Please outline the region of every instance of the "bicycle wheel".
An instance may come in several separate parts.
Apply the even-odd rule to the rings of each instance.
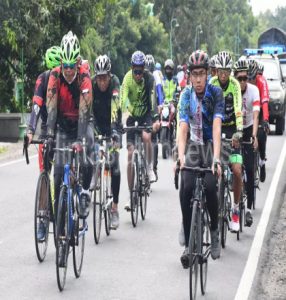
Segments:
[[[146,165],[145,167],[142,167],[140,176],[142,180],[140,186],[141,186],[140,193],[140,208],[141,216],[142,220],[145,220],[147,207],[147,202],[149,185],[149,181],[146,169]]]
[[[69,247],[68,228],[68,212],[67,208],[68,194],[66,185],[61,187],[61,188],[58,206],[58,211],[56,227],[57,234],[56,239],[56,264],[57,282],[59,290],[62,291],[65,285],[67,268],[68,262]]]
[[[198,274],[198,255],[197,255],[199,250],[198,229],[197,227],[199,223],[197,223],[198,216],[197,201],[193,201],[192,212],[192,218],[190,230],[189,247],[189,259],[190,263],[189,280],[189,289],[190,299],[196,299],[197,288]]]
[[[74,214],[73,243],[73,259],[74,273],[76,278],[80,277],[81,272],[82,268],[83,260],[85,245],[85,233],[87,224],[86,223],[85,219],[80,218],[77,214],[77,210],[74,209]],[[79,200],[78,198],[78,194],[74,190],[73,195],[74,207]]]
[[[132,170],[133,184],[130,197],[131,199],[131,218],[133,226],[134,227],[136,227],[138,219],[138,214],[139,194],[139,179],[138,158],[136,153],[134,156],[133,154],[132,165]]]
[[[107,168],[104,173],[104,189],[103,194],[104,192],[104,198],[103,203],[105,203],[104,212],[105,223],[105,227],[106,235],[108,236],[110,235],[111,223],[111,203],[109,203],[110,195],[110,189],[111,173],[110,168]]]
[[[255,158],[254,156],[254,197],[252,207],[255,211],[256,199],[256,190],[259,189],[260,176],[259,163],[259,154],[260,153],[256,152],[254,154]]]
[[[34,223],[34,230],[35,244],[37,257],[40,262],[43,262],[46,256],[48,244],[49,232],[50,215],[49,200],[49,177],[48,173],[44,171],[40,175],[38,180],[35,200]],[[44,239],[39,240],[37,236],[38,231],[40,225],[44,227],[45,231]]]
[[[224,204],[225,199],[224,194],[225,196],[225,185],[224,176],[222,176],[220,182],[219,181],[218,194],[219,206],[218,213],[219,211],[218,222],[218,226],[221,238],[221,244],[223,248],[225,247],[224,234],[224,229],[225,231],[224,224],[224,220],[225,212],[224,214],[225,202]]]
[[[231,219],[230,217],[231,209],[231,196],[229,191],[228,190],[227,186],[225,186],[224,200],[223,215],[222,229],[221,233],[221,237],[222,241],[221,242],[222,248],[225,248],[226,244],[227,237],[227,233],[229,229],[229,223]]]
[[[102,191],[102,182],[101,169],[101,165],[99,162],[96,167],[95,175],[96,177],[95,185],[93,193],[93,226],[94,240],[96,244],[98,244],[100,239],[101,228],[102,218],[102,205],[103,201],[102,196],[103,196]]]
[[[209,218],[208,214],[206,210],[204,210],[202,215],[201,216],[201,225],[202,223],[201,230],[201,255],[202,253],[200,264],[200,275],[201,291],[202,295],[204,295],[206,290],[207,281],[208,263],[208,257],[210,253],[210,233],[209,222]]]

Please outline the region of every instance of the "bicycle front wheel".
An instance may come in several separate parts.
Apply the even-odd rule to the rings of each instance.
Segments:
[[[197,223],[198,215],[197,201],[193,201],[192,212],[192,218],[190,230],[189,247],[189,260],[190,264],[189,279],[189,289],[190,299],[196,299],[197,288],[198,274],[198,259],[199,247],[198,242],[199,244],[198,235],[198,229],[199,223]]]
[[[134,156],[133,154],[132,165],[132,172],[133,184],[130,197],[131,201],[131,218],[133,226],[134,227],[136,227],[138,219],[138,214],[139,194],[139,175],[138,162],[138,158],[136,154]]]
[[[145,220],[147,207],[148,192],[149,186],[149,181],[147,173],[146,168],[142,168],[141,177],[141,182],[140,187],[141,185],[140,192],[140,208],[141,216],[142,220]]]
[[[35,200],[34,223],[34,230],[35,244],[37,257],[40,262],[43,262],[46,256],[48,244],[49,232],[50,214],[49,199],[50,201],[49,177],[48,173],[44,171],[40,175],[38,180]],[[42,232],[42,236],[38,236],[41,234]]]
[[[85,232],[87,228],[87,225],[85,219],[79,218],[79,217],[76,210],[74,210],[74,228],[73,233],[74,231],[73,242],[73,259],[74,273],[76,278],[80,277],[81,272],[83,263],[83,259],[85,246]],[[74,208],[77,202],[79,202],[78,195],[75,190],[73,194]]]
[[[110,195],[110,187],[109,189],[111,182],[110,183],[111,177],[111,172],[109,168],[106,168],[104,174],[104,192],[103,190],[104,196],[104,209],[105,227],[106,235],[108,236],[110,235],[111,223],[111,203],[109,203]]]
[[[62,291],[64,288],[66,280],[66,276],[68,261],[69,248],[68,227],[68,212],[67,207],[68,195],[67,186],[62,186],[61,188],[58,206],[57,220],[56,227],[56,264],[57,282],[59,290]]]
[[[101,164],[97,164],[95,173],[96,179],[96,181],[93,193],[93,224],[94,240],[96,244],[98,244],[100,239],[101,228],[102,218],[102,205],[103,201],[102,196],[103,196],[102,191],[102,187]]]

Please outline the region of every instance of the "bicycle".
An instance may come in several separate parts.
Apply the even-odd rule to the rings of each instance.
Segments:
[[[188,244],[190,268],[189,275],[189,289],[190,299],[196,299],[198,276],[198,269],[200,265],[200,286],[202,295],[204,295],[206,291],[208,264],[208,258],[211,252],[210,247],[211,247],[210,238],[210,220],[206,205],[205,186],[204,177],[206,173],[212,173],[211,168],[190,167],[184,166],[182,170],[194,173],[194,176],[196,176],[195,187],[191,201],[192,212],[192,216],[190,230],[190,236]],[[179,163],[177,163],[175,175],[175,185],[177,188],[178,182],[179,168]]]
[[[50,186],[54,183],[50,180],[51,168],[52,167],[51,160],[52,160],[49,156],[49,152],[47,148],[47,144],[42,140],[32,140],[30,144],[38,145],[43,144],[43,163],[44,169],[40,174],[38,178],[36,191],[34,213],[34,234],[36,253],[39,262],[43,262],[46,256],[48,245],[49,237],[49,233],[50,223],[52,223],[53,230],[54,242],[55,244],[55,227],[54,208],[54,204],[52,194],[53,189]],[[24,136],[23,153],[25,155],[27,166],[30,162],[29,159],[28,148],[29,144],[27,135]],[[43,239],[38,239],[37,232],[38,234],[40,223],[45,229],[45,235]]]
[[[150,194],[150,183],[147,171],[147,164],[144,152],[142,137],[142,131],[152,132],[152,126],[138,126],[138,123],[136,121],[135,126],[131,126],[123,128],[123,134],[129,131],[133,131],[135,134],[135,139],[134,150],[131,161],[132,167],[132,177],[133,179],[132,188],[130,192],[131,206],[130,204],[131,218],[133,227],[136,227],[138,220],[138,215],[139,207],[140,205],[141,218],[145,221],[147,206],[147,199]]]
[[[105,221],[105,227],[106,235],[109,236],[111,228],[111,214],[112,198],[113,198],[111,186],[111,164],[110,160],[111,142],[111,138],[99,135],[95,137],[99,145],[98,154],[98,158],[95,164],[95,184],[92,192],[93,204],[93,219],[94,239],[96,244],[98,244],[100,239],[101,227],[103,217]]]
[[[85,141],[83,141],[83,155],[81,157],[79,152],[78,152],[70,146],[63,148],[54,148],[55,151],[63,152],[64,156],[64,171],[63,182],[61,186],[58,204],[58,209],[56,227],[56,264],[57,282],[59,290],[62,291],[65,285],[68,262],[68,258],[70,251],[70,247],[72,247],[74,273],[76,278],[80,277],[82,268],[85,243],[85,234],[88,229],[88,226],[85,218],[79,218],[78,209],[81,188],[80,181],[80,161],[82,159],[86,162]]]
[[[259,151],[258,149],[254,151],[254,185],[255,189],[254,190],[254,197],[253,204],[252,206],[255,211],[256,199],[256,191],[257,189],[260,190],[259,184],[260,180],[260,158]]]

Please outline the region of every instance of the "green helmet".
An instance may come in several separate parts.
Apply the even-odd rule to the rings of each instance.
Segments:
[[[51,48],[47,49],[45,56],[45,59],[46,65],[48,69],[52,69],[60,65],[61,61],[61,48],[57,46],[52,46]]]
[[[78,58],[80,55],[80,47],[78,39],[76,35],[71,32],[73,31],[69,31],[66,35],[63,36],[61,43],[61,55],[62,63],[71,64],[76,63]]]

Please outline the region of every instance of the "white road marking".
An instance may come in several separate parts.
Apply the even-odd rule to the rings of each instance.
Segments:
[[[256,231],[254,238],[244,270],[243,274],[241,278],[239,286],[236,293],[235,300],[247,300],[249,296],[252,285],[256,271],[259,258],[265,234],[266,229],[268,225],[269,219],[271,212],[276,193],[277,187],[284,163],[286,154],[286,140],[284,143],[279,159],[277,163],[276,168],[268,193],[265,203],[263,211],[258,225]]]
[[[4,167],[14,164],[25,161],[25,158],[20,159],[11,161],[10,161],[6,163],[0,164],[0,168],[3,167]],[[29,156],[29,158],[30,160],[35,158],[39,155],[37,154],[35,155]]]

